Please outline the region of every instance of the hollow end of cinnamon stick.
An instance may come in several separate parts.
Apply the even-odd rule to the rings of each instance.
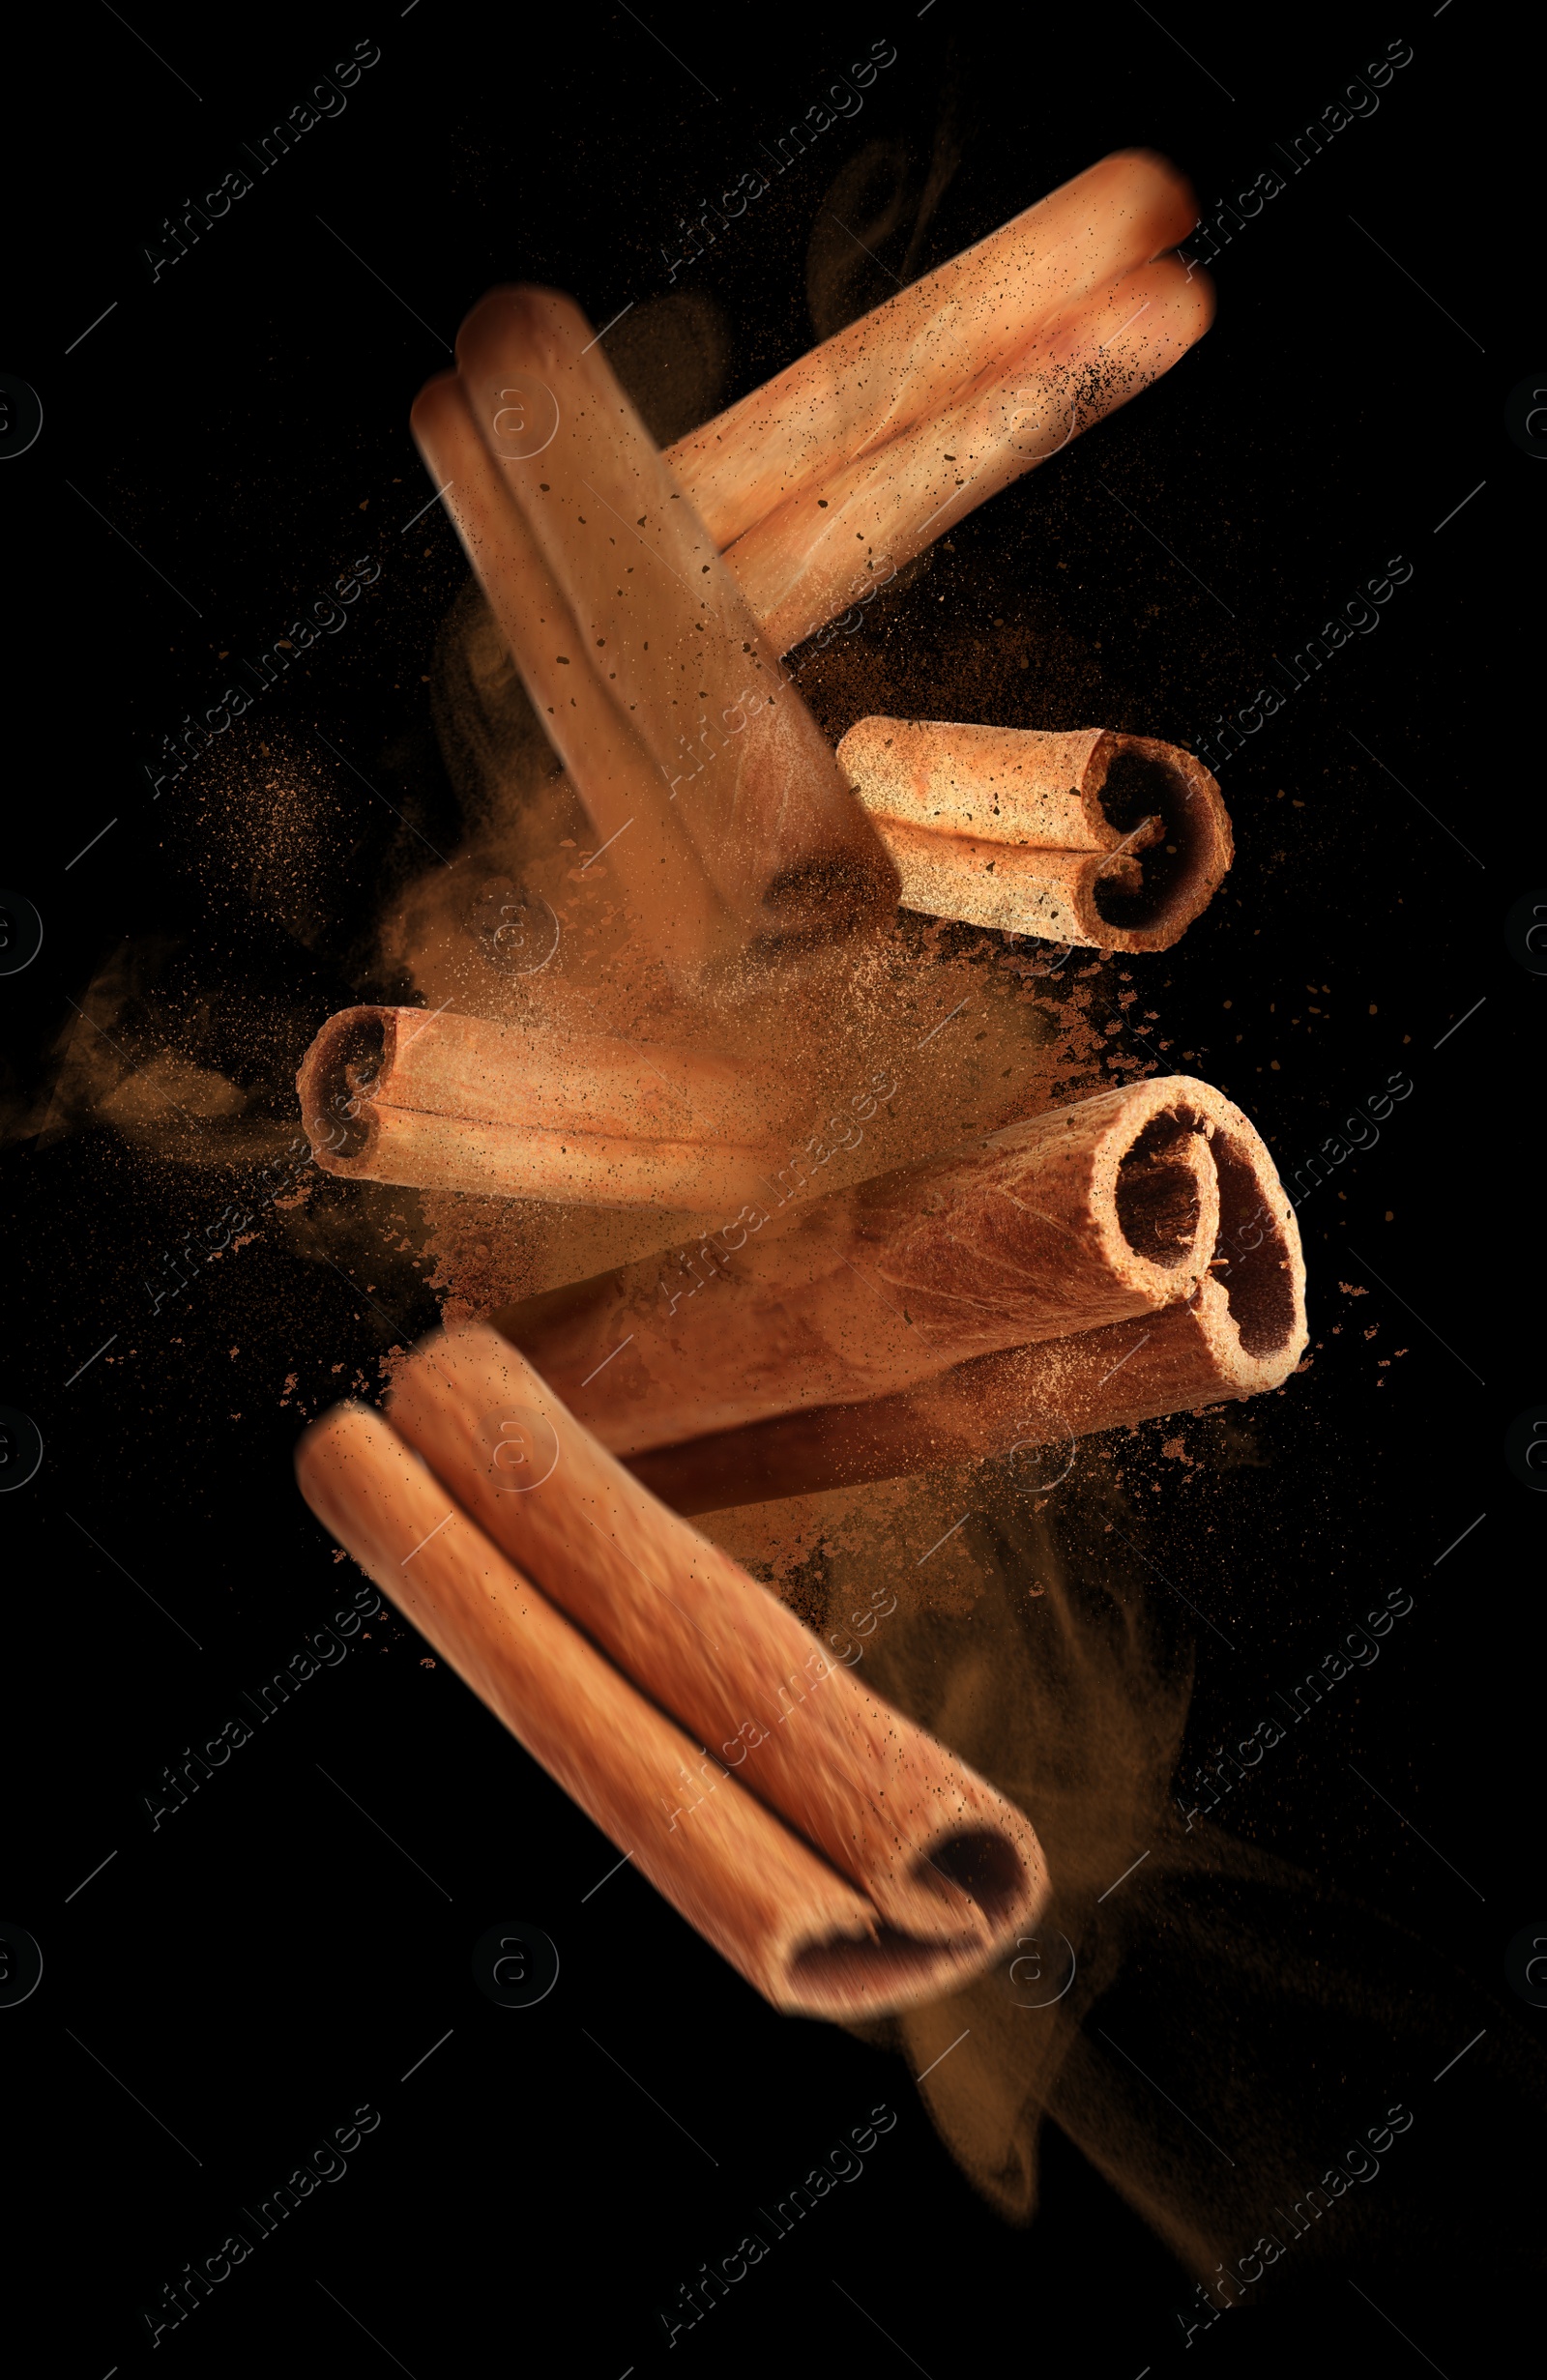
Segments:
[[[910,1870],[910,1881],[922,1892],[942,1895],[942,1881],[971,1898],[981,1923],[969,1934],[953,1930],[943,1908],[941,1934],[908,1930],[874,1915],[862,1928],[841,1915],[819,1924],[790,1925],[759,1987],[780,2012],[839,2021],[860,2020],[912,2008],[959,1988],[983,1973],[1015,1938],[1037,1921],[1050,1896],[1047,1871],[1028,1827],[1025,1851],[994,1825],[951,1827],[931,1842]]]
[[[1137,1258],[1171,1271],[1184,1265],[1192,1255],[1202,1222],[1209,1210],[1207,1171],[1198,1144],[1199,1124],[1170,1108],[1153,1117],[1119,1160],[1113,1201],[1123,1236]]]
[[[1081,903],[1080,921],[1092,943],[1128,952],[1170,948],[1209,903],[1234,859],[1230,821],[1215,780],[1195,757],[1182,748],[1151,739],[1106,733],[1094,755],[1087,790],[1118,842],[1116,853],[1094,872]]]
[[[335,1174],[370,1178],[371,1151],[380,1133],[371,1091],[391,1071],[398,1035],[394,1010],[363,1005],[340,1012],[327,1021],[306,1053],[296,1081],[304,1125],[317,1165]]]
[[[959,1987],[990,1964],[996,1949],[1039,1914],[1048,1895],[1045,1871],[1032,1871],[1006,1835],[992,1828],[958,1828],[937,1840],[916,1865],[914,1881],[926,1886],[934,1870],[970,1895],[981,1910],[990,1941],[931,1940],[880,1923],[872,1933],[859,1937],[834,1931],[804,1942],[786,1955],[786,1988],[778,2003],[787,2011],[840,2020],[910,2007]]]
[[[1234,858],[1230,822],[1215,780],[1194,756],[1170,743],[1106,729],[1054,733],[870,716],[850,729],[838,746],[838,761],[874,820],[900,874],[904,906],[960,921],[1125,952],[1169,949],[1210,901]]]

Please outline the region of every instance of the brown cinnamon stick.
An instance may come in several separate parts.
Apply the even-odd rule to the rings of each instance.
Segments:
[[[492,291],[461,326],[457,374],[430,384],[413,410],[415,433],[451,508],[550,738],[565,760],[640,914],[677,966],[709,964],[753,943],[839,935],[890,913],[896,882],[874,831],[845,787],[825,740],[782,671],[708,532],[618,386],[597,336],[570,300],[543,290]],[[690,930],[672,914],[688,898]]]
[[[873,717],[857,722],[838,745],[838,759],[897,863],[905,906],[938,916],[1070,943],[1126,950],[1170,948],[1210,900],[1234,857],[1230,823],[1213,777],[1190,755],[1177,746],[1099,729],[1061,733]]]
[[[1287,1231],[1263,1244],[1283,1248],[1237,1301],[1214,1277],[1203,1282],[1188,1300],[1123,1324],[975,1359],[898,1396],[799,1411],[630,1457],[628,1467],[664,1502],[683,1514],[696,1514],[996,1458],[1267,1392],[1283,1384],[1302,1355],[1306,1342],[1301,1263],[1291,1212]]]
[[[840,458],[861,458],[919,422],[927,422],[1051,329],[1068,308],[1178,245],[1197,223],[1196,202],[1186,183],[1164,159],[1129,150],[1102,160],[810,352],[669,450],[668,458],[718,545],[730,547]]]
[[[626,1207],[645,1205],[720,1215],[760,1191],[772,1162],[771,1135],[789,1098],[774,1072],[663,1045],[506,1026],[451,1012],[359,1006],[332,1017],[308,1049],[297,1079],[303,1119],[319,1165],[343,1176],[501,1196]]]
[[[1046,1899],[1045,1866],[1028,1821],[943,1748],[856,1687],[782,1607],[611,1463],[504,1342],[480,1329],[428,1343],[408,1369],[390,1427],[356,1408],[315,1424],[297,1456],[302,1490],[316,1512],[482,1698],[679,1908],[776,2007],[835,2017],[909,2004],[978,1971]]]
[[[887,1952],[866,1901],[749,1796],[732,1788],[706,1795],[685,1824],[662,1820],[661,1812],[689,1800],[708,1756],[633,1687],[472,1524],[382,1420],[360,1408],[341,1408],[315,1425],[298,1454],[298,1475],[308,1505],[437,1651],[671,1903],[774,2005],[796,2012],[840,2013],[810,2002],[811,1982],[801,1977],[802,1953],[869,1958],[883,2000]],[[896,1958],[892,1982],[907,1977],[906,1960]],[[844,2011],[863,1995],[838,1993]]]
[[[1186,1299],[1123,1323],[970,1360],[900,1395],[784,1414],[630,1457],[629,1469],[675,1510],[697,1513],[982,1460],[1276,1389],[1294,1371],[1306,1348],[1305,1269],[1295,1210],[1263,1142],[1240,1112],[1214,1094],[1225,1114],[1208,1143],[1219,1182],[1218,1238],[1207,1276]]]
[[[1177,1076],[1139,1084],[1023,1121],[958,1149],[815,1200],[763,1229],[743,1219],[707,1290],[684,1304],[666,1289],[659,1262],[637,1263],[535,1297],[493,1318],[606,1446],[630,1455],[786,1411],[896,1393],[976,1355],[1094,1328],[1181,1300],[1197,1286],[1215,1244],[1219,1181],[1207,1138],[1221,1126],[1252,1133],[1243,1117],[1206,1086]]]
[[[628,711],[616,703],[588,624],[575,614],[562,572],[551,568],[505,484],[504,465],[483,441],[457,377],[449,373],[427,384],[412,410],[413,431],[544,728],[585,804],[601,850],[609,850],[655,951],[679,979],[691,980],[735,954],[744,940],[674,807],[662,799],[658,766]]]
[[[732,543],[725,559],[775,650],[786,652],[852,606],[986,500],[1054,454],[1168,370],[1210,327],[1213,300],[1207,282],[1173,260],[1148,265],[1095,297],[1070,305],[1051,328],[996,358],[983,380],[882,445],[856,456],[835,441],[823,468]]]

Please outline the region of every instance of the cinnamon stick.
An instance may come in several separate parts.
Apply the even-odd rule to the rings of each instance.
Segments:
[[[693,508],[620,389],[596,335],[571,300],[538,289],[502,289],[477,305],[458,333],[458,373],[431,383],[413,409],[414,432],[446,498],[544,725],[616,860],[636,911],[680,971],[710,965],[752,944],[842,935],[891,912],[896,882],[878,840]]]
[[[1209,1140],[1220,1191],[1218,1240],[1208,1273],[1186,1299],[1129,1321],[970,1360],[897,1396],[793,1412],[632,1456],[628,1467],[664,1502],[688,1515],[963,1464],[1269,1392],[1281,1386],[1299,1363],[1307,1341],[1304,1264],[1295,1210],[1263,1142],[1240,1112],[1221,1099],[1228,1112]]]
[[[607,1447],[629,1455],[759,1420],[773,1412],[858,1401],[907,1389],[972,1356],[1148,1315],[1189,1294],[1204,1273],[1218,1232],[1218,1177],[1208,1137],[1222,1125],[1250,1134],[1245,1118],[1207,1086],[1178,1076],[1127,1087],[1009,1126],[952,1153],[897,1170],[807,1204],[774,1224],[742,1221],[711,1283],[679,1313],[658,1261],[625,1266],[508,1308],[493,1318]]]
[[[648,1205],[720,1215],[760,1191],[774,1158],[770,1137],[790,1094],[773,1071],[663,1045],[500,1025],[452,1012],[360,1006],[332,1017],[306,1054],[297,1081],[303,1117],[318,1165],[339,1175],[480,1194],[628,1207]]]
[[[730,547],[840,457],[862,457],[919,423],[927,422],[1051,329],[1067,308],[1177,246],[1198,221],[1193,192],[1172,165],[1151,153],[1127,150],[1102,160],[810,352],[670,450],[667,457],[718,545]]]
[[[1262,1320],[1244,1326],[1224,1287],[1211,1277],[1187,1300],[1129,1322],[971,1360],[906,1393],[861,1404],[808,1408],[628,1458],[629,1470],[673,1510],[691,1515],[996,1458],[1269,1392],[1282,1385],[1303,1354],[1307,1337],[1297,1236],[1282,1281],[1268,1288]]]
[[[810,2002],[800,1979],[802,1953],[870,1949],[873,1967],[886,1966],[874,1911],[857,1892],[744,1793],[733,1788],[708,1795],[683,1826],[659,1815],[680,1803],[709,1758],[604,1659],[462,1515],[384,1422],[362,1408],[341,1408],[312,1427],[298,1455],[298,1476],[310,1508],[436,1650],[659,1892],[768,1999],[793,2013],[841,2013]]]
[[[835,617],[863,602],[871,591],[989,498],[1051,456],[1170,368],[1211,325],[1212,295],[1206,281],[1170,259],[1145,267],[1095,297],[1070,305],[1050,329],[999,356],[981,382],[880,446],[855,456],[835,442],[821,469],[728,546],[726,560],[774,649],[785,653]]]
[[[868,716],[850,729],[838,746],[838,759],[899,867],[904,905],[930,914],[1070,943],[1125,950],[1169,948],[1209,902],[1234,857],[1230,823],[1213,777],[1185,750],[1151,740],[1097,729],[1059,733]]]
[[[515,661],[540,720],[583,799],[601,850],[609,851],[657,954],[678,978],[690,980],[735,954],[743,940],[674,807],[662,800],[658,767],[628,713],[616,703],[593,638],[570,603],[562,573],[551,568],[505,485],[502,464],[483,442],[454,373],[431,381],[417,399],[411,418],[416,439]]]
[[[1028,1821],[942,1747],[857,1688],[780,1605],[613,1466],[502,1342],[481,1330],[432,1344],[416,1358],[391,1426],[359,1408],[341,1408],[312,1427],[298,1453],[298,1477],[310,1506],[461,1675],[686,1918],[776,2006],[798,2014],[846,2016],[906,2006],[978,1972],[1046,1900],[1045,1865]],[[518,1433],[553,1463],[530,1493],[509,1488]]]

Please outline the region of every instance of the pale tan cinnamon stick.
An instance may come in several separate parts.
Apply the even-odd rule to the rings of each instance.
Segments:
[[[331,1018],[306,1054],[297,1081],[303,1119],[319,1165],[343,1176],[482,1194],[625,1207],[648,1205],[720,1215],[760,1191],[774,1157],[772,1138],[790,1094],[774,1071],[663,1045],[500,1025],[452,1012],[360,1006]]]
[[[993,495],[1040,463],[1168,370],[1210,326],[1213,298],[1207,282],[1172,260],[1149,265],[1099,295],[1069,307],[1051,329],[998,360],[984,383],[857,459],[837,446],[820,471],[728,547],[725,559],[775,650],[786,653],[832,618],[866,600],[866,594]]]
[[[1127,151],[1104,159],[808,354],[667,451],[669,460],[718,545],[731,546],[838,458],[858,458],[938,415],[1051,328],[1070,306],[1178,245],[1198,221],[1194,195],[1173,166],[1151,153]]]
[[[356,1408],[315,1424],[297,1459],[303,1490],[313,1508],[471,1684],[663,1892],[776,2006],[805,2014],[843,2015],[909,2004],[978,1971],[1046,1899],[1045,1866],[1028,1821],[939,1745],[860,1690],[778,1603],[652,1498],[602,1454],[504,1343],[481,1330],[427,1344],[409,1369],[391,1428]],[[540,1453],[542,1475],[524,1493],[507,1455]],[[675,1712],[721,1751],[714,1758],[662,1714]]]
[[[745,938],[709,876],[684,821],[665,799],[658,766],[628,712],[618,704],[601,650],[572,606],[563,573],[550,567],[505,483],[505,467],[484,443],[454,373],[428,383],[412,409],[414,433],[532,699],[538,716],[584,803],[597,834],[598,851],[607,850],[653,947],[677,977],[690,980],[734,956]]]
[[[598,741],[621,748],[593,814],[598,831],[616,834],[617,867],[642,915],[654,921],[696,868],[695,908],[717,912],[717,934],[697,933],[711,958],[739,944],[845,933],[891,912],[896,882],[873,829],[844,785],[826,741],[784,674],[708,533],[617,384],[598,338],[570,300],[543,290],[492,291],[461,326],[456,378],[432,383],[414,409],[414,430],[436,479],[452,480],[447,497],[546,728],[589,808]],[[552,430],[535,452],[537,430],[511,434],[512,419],[528,424],[534,403],[552,407]],[[537,605],[526,583],[531,556],[539,558]],[[506,400],[523,391],[521,412]]]
[[[857,722],[838,745],[838,760],[878,827],[899,869],[904,906],[931,914],[1071,943],[1127,950],[1168,949],[1206,906],[1234,857],[1230,823],[1214,780],[1190,754],[1175,746],[1102,730],[1058,733],[874,717]]]
[[[1113,1091],[1018,1123],[961,1148],[813,1201],[759,1231],[744,1218],[719,1256],[716,1278],[686,1304],[668,1289],[659,1261],[637,1263],[535,1297],[493,1318],[606,1446],[630,1455],[802,1407],[849,1402],[903,1390],[972,1356],[1153,1313],[1194,1290],[1213,1249],[1218,1224],[1218,1178],[1207,1137],[1220,1127],[1252,1131],[1231,1103],[1189,1078],[1165,1078]]]

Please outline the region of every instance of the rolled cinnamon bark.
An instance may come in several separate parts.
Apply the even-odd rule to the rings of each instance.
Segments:
[[[1178,1076],[1136,1085],[1020,1122],[947,1155],[903,1168],[805,1205],[722,1259],[717,1277],[678,1315],[658,1261],[634,1264],[535,1297],[493,1318],[607,1447],[628,1456],[788,1410],[893,1394],[976,1355],[1149,1314],[1188,1294],[1203,1275],[1218,1231],[1218,1186],[1207,1138],[1222,1124],[1251,1132],[1243,1117],[1208,1087]]]
[[[1168,949],[1206,906],[1234,858],[1230,823],[1213,777],[1188,752],[1153,740],[1095,729],[1060,733],[871,717],[857,722],[838,745],[838,760],[897,862],[905,907],[1007,931],[1123,950]]]
[[[731,546],[839,456],[859,458],[938,414],[1050,329],[1070,306],[1178,245],[1198,221],[1193,192],[1172,165],[1152,153],[1127,151],[1104,159],[796,362],[670,450],[667,456],[718,545]]]
[[[937,1968],[934,1947],[893,1939],[879,1926],[873,1906],[731,1780],[700,1796],[710,1758],[645,1698],[467,1521],[392,1430],[363,1408],[340,1408],[313,1427],[298,1455],[298,1475],[308,1505],[425,1639],[660,1893],[774,2005],[794,2014],[843,2015],[907,1998]]]
[[[538,289],[498,289],[479,304],[459,332],[457,375],[431,383],[413,410],[414,430],[451,508],[540,715],[600,833],[616,835],[617,867],[643,917],[660,922],[673,952],[686,945],[669,909],[696,873],[694,936],[707,963],[741,943],[840,935],[891,913],[896,882],[874,830],[846,789],[825,740],[782,671],[708,532],[616,382],[598,338],[570,300]]]
[[[297,1080],[303,1118],[318,1165],[340,1175],[431,1188],[618,1207],[655,1205],[717,1214],[758,1193],[774,1161],[769,1136],[788,1099],[788,1090],[773,1072],[662,1045],[517,1028],[446,1011],[358,1006],[332,1017],[306,1052]]]
[[[298,1452],[298,1477],[313,1510],[497,1714],[663,1893],[776,2007],[835,2017],[911,2004],[977,1973],[1046,1900],[1045,1865],[1028,1821],[943,1748],[860,1690],[775,1601],[617,1470],[492,1333],[418,1357],[436,1376],[410,1388],[412,1429],[441,1459],[428,1469],[412,1443],[363,1408],[341,1408],[314,1426]],[[529,1495],[508,1489],[516,1430],[552,1442],[553,1467]],[[687,1705],[709,1716],[695,1742],[667,1714]],[[634,1566],[640,1556],[666,1582],[658,1590]],[[636,1652],[645,1664],[637,1679],[618,1664]],[[514,1538],[528,1556],[519,1570],[508,1556]],[[541,1563],[547,1593],[526,1575]],[[721,1760],[703,1748],[723,1736]]]
[[[867,594],[982,503],[1062,449],[1170,368],[1208,329],[1213,313],[1211,285],[1172,260],[1148,266],[1095,298],[1070,306],[1052,328],[998,359],[983,383],[859,458],[835,444],[824,467],[728,547],[725,559],[775,650],[786,653],[830,620],[867,599]]]
[[[689,980],[732,957],[745,939],[709,876],[682,817],[663,799],[659,768],[601,666],[601,653],[569,600],[563,571],[551,569],[506,485],[503,465],[485,445],[454,373],[429,382],[412,409],[413,431],[544,728],[584,803],[602,851],[608,851],[651,946],[677,977]]]
[[[1208,1276],[1185,1301],[1120,1324],[973,1359],[901,1395],[790,1413],[628,1458],[628,1468],[664,1502],[688,1515],[979,1461],[1276,1389],[1297,1367],[1307,1344],[1303,1260],[1295,1210],[1257,1134],[1226,1123],[1210,1140],[1221,1191],[1218,1249]]]

